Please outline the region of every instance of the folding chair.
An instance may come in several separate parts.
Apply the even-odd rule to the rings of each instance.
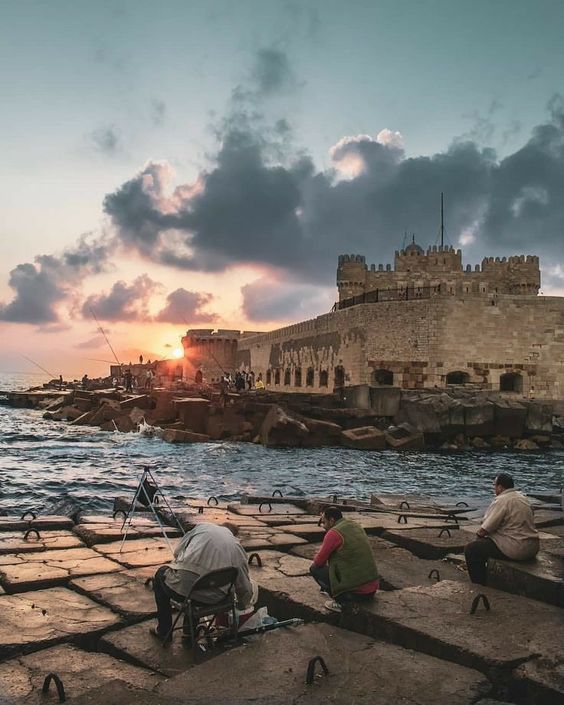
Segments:
[[[189,594],[182,603],[170,630],[162,640],[163,645],[167,645],[172,639],[173,632],[178,628],[177,624],[181,616],[188,620],[190,641],[193,649],[197,642],[196,633],[196,626],[200,618],[214,616],[227,612],[231,613],[230,631],[233,637],[237,632],[237,622],[234,585],[238,575],[238,568],[230,567],[209,572],[199,578],[192,587]],[[192,595],[202,590],[228,587],[228,593],[218,602],[211,604],[204,604],[193,599]],[[207,637],[212,628],[214,619],[210,619],[205,626],[203,635]]]

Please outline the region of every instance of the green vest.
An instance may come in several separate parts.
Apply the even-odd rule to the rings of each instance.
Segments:
[[[332,528],[344,539],[341,547],[332,553],[329,559],[329,569],[331,592],[334,597],[345,592],[352,591],[369,582],[376,580],[379,576],[374,557],[364,529],[358,524],[342,517]]]

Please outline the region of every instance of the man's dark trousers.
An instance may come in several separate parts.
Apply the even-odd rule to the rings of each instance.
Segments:
[[[502,559],[508,560],[507,556],[500,550],[491,538],[488,537],[484,538],[479,538],[465,546],[465,557],[468,571],[471,582],[484,585],[487,585],[487,563],[489,558]]]

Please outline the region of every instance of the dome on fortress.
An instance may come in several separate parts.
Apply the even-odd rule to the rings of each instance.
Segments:
[[[414,253],[423,255],[424,254],[424,250],[413,240],[413,242],[408,245],[405,249],[405,253],[408,254]]]

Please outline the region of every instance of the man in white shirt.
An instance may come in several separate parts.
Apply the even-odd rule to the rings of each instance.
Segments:
[[[154,578],[154,592],[157,609],[157,628],[151,628],[151,634],[163,639],[172,627],[171,599],[182,603],[199,577],[212,571],[229,567],[236,567],[238,571],[235,589],[239,609],[244,609],[251,600],[253,590],[249,576],[247,556],[239,541],[235,536],[238,530],[235,525],[228,523],[221,525],[202,523],[184,535],[175,550],[173,563],[158,568]],[[217,588],[192,594],[192,598],[199,603],[206,604],[218,603],[225,595],[227,589]]]
[[[535,527],[532,508],[526,497],[515,489],[512,477],[506,473],[501,473],[496,476],[494,483],[494,490],[496,497],[486,512],[481,527],[476,534],[478,538],[465,547],[465,556],[470,580],[474,583],[487,585],[487,562],[489,558],[513,560],[530,560],[538,553],[539,547],[538,533]]]

